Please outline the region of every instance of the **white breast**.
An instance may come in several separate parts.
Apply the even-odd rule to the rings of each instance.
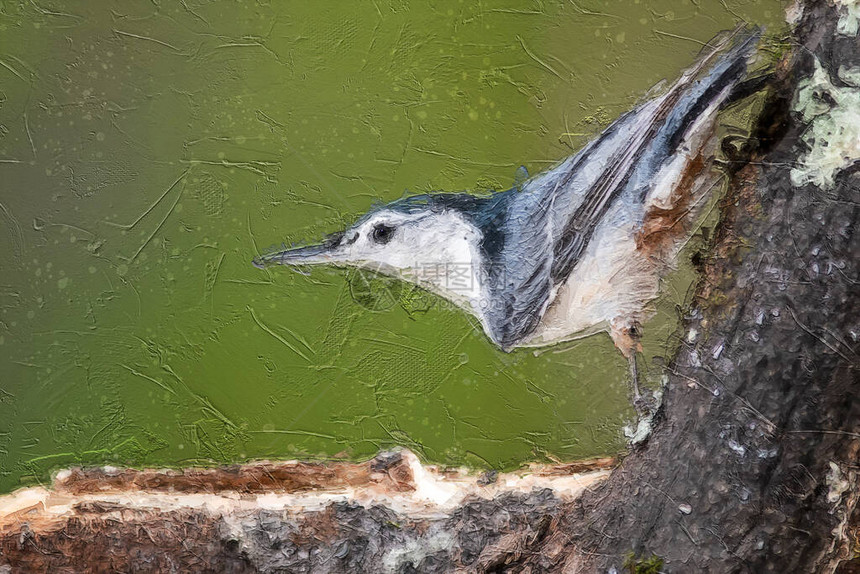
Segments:
[[[524,342],[525,346],[540,346],[591,334],[600,330],[608,329],[610,322],[621,317],[639,320],[647,303],[657,296],[659,284],[658,268],[636,248],[635,235],[637,224],[619,208],[613,215],[594,235],[582,257],[565,283],[556,290],[554,298],[535,333]]]

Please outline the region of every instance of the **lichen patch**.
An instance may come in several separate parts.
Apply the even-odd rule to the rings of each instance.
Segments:
[[[860,1],[856,0],[835,0],[836,5],[839,7],[840,15],[837,25],[837,33],[841,35],[852,36],[856,36],[860,27]]]
[[[808,148],[808,152],[798,158],[797,166],[790,171],[791,181],[794,186],[801,187],[811,183],[824,190],[832,188],[839,173],[860,159],[860,89],[851,86],[837,87],[816,58],[812,78],[801,80],[793,104],[793,110],[801,114],[802,120],[809,125],[800,138]]]

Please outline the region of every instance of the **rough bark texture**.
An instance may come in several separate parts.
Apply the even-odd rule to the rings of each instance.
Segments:
[[[288,511],[261,509],[251,512],[234,512],[228,518],[206,510],[182,509],[157,514],[151,509],[134,509],[116,505],[82,504],[75,509],[75,516],[56,529],[36,531],[25,525],[13,535],[4,535],[1,546],[8,572],[346,572],[448,572],[463,564],[492,563],[494,552],[487,559],[482,552],[496,544],[527,549],[530,541],[548,524],[548,517],[559,512],[559,502],[548,490],[527,495],[505,495],[496,500],[469,502],[445,519],[408,519],[383,506],[368,507],[343,502],[333,503],[323,511],[297,513]]]
[[[791,60],[785,60],[755,141],[753,160],[734,172],[713,254],[705,265],[697,301],[686,322],[684,344],[670,366],[664,400],[650,439],[627,457],[604,484],[567,504],[547,489],[468,502],[451,511],[421,517],[379,506],[337,502],[309,511],[251,509],[229,513],[203,508],[145,509],[80,500],[65,519],[41,524],[24,512],[14,526],[0,529],[0,571],[84,571],[445,572],[459,569],[482,572],[856,572],[860,522],[857,511],[860,440],[860,297],[858,262],[860,254],[860,173],[855,166],[839,174],[834,187],[826,192],[811,184],[798,189],[789,181],[805,126],[788,108],[798,82],[812,75],[814,54],[836,82],[840,66],[860,66],[858,37],[835,35],[838,8],[824,0],[810,0],[797,30]],[[258,470],[243,479],[239,495],[254,492],[261,480],[281,489],[291,481]],[[154,490],[194,484],[196,476],[165,487],[158,476],[139,477],[135,490]],[[78,477],[79,494],[100,488],[84,473]],[[392,477],[398,489],[409,491],[408,477]],[[352,478],[372,483],[373,467]],[[316,478],[304,476],[299,484],[317,488]],[[331,470],[332,481],[344,476]]]

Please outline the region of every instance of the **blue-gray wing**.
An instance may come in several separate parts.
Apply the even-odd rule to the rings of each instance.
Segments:
[[[553,290],[557,283],[553,276],[555,244],[565,223],[563,215],[572,211],[572,203],[580,204],[603,171],[602,159],[621,146],[625,133],[640,114],[640,109],[621,117],[591,143],[556,167],[499,196],[505,202],[503,218],[488,227],[497,229],[500,237],[493,242],[494,246],[486,255],[489,262],[488,281],[490,296],[483,314],[484,326],[493,341],[504,349],[510,349],[535,329],[552,298]]]
[[[507,215],[503,223],[504,249],[496,254],[489,276],[493,306],[485,312],[485,326],[495,342],[504,348],[512,347],[535,330],[553,296],[554,289],[565,281],[575,266],[607,209],[623,194],[643,202],[653,178],[675,153],[694,121],[704,110],[729,98],[733,87],[744,78],[747,61],[758,40],[759,31],[734,34],[687,71],[666,94],[645,103],[619,118],[585,148],[553,169],[526,182],[519,191],[508,192]]]
[[[544,309],[544,305],[549,301],[552,284],[550,278],[552,263],[552,239],[547,222],[552,209],[553,198],[551,194],[527,194],[515,188],[505,193],[506,203],[502,218],[496,222],[495,229],[498,237],[492,249],[486,249],[487,275],[490,295],[484,303],[483,316],[485,330],[496,344],[507,350],[536,328]]]

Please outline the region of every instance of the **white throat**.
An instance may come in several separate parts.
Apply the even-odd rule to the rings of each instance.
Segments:
[[[442,296],[469,311],[477,314],[480,307],[483,286],[480,249],[481,233],[464,217],[454,212],[448,211],[429,218],[413,231],[421,236],[413,243],[417,246],[414,252],[402,255],[406,260],[394,262],[404,279],[418,284]]]

